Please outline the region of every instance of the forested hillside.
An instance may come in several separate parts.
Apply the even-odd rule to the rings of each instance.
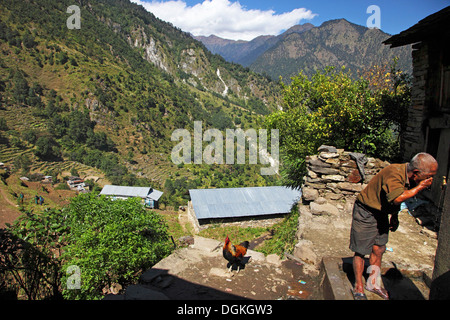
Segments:
[[[202,44],[180,30],[158,19],[141,7],[126,0],[54,1],[50,0],[20,1],[7,0],[0,3],[0,121],[0,161],[11,163],[25,174],[44,170],[62,178],[61,163],[68,162],[73,168],[78,163],[89,166],[104,174],[110,183],[126,185],[149,185],[164,191],[166,204],[183,204],[187,198],[186,190],[190,187],[218,187],[274,184],[275,177],[261,177],[258,165],[211,166],[207,165],[174,165],[169,157],[172,149],[171,133],[176,129],[185,128],[192,132],[194,121],[202,121],[204,130],[208,128],[259,128],[262,116],[278,107],[280,89],[277,84],[237,64],[228,63],[220,56],[211,54]],[[67,8],[74,4],[80,8],[81,29],[69,29],[67,23],[73,13]]]

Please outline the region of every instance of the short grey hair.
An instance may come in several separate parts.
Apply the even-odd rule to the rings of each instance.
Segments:
[[[408,164],[407,171],[411,172],[414,170],[419,170],[420,172],[429,173],[430,171],[430,166],[433,164],[437,164],[437,162],[435,158],[431,155],[427,153],[423,152],[422,152],[415,155]]]

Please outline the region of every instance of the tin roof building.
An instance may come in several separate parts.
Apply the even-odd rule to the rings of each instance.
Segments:
[[[101,195],[111,196],[118,199],[124,199],[132,197],[138,197],[144,200],[145,204],[150,207],[156,208],[159,200],[163,193],[163,192],[154,189],[150,187],[137,187],[123,186],[109,185],[105,185],[100,194]]]
[[[285,214],[290,212],[291,208],[301,199],[301,191],[281,186],[271,186],[269,187],[226,188],[210,189],[193,189],[189,190],[193,210],[198,220],[225,219],[233,218],[254,217]]]

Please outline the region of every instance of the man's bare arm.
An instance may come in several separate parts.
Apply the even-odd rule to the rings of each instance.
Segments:
[[[425,189],[431,186],[433,179],[434,178],[429,178],[427,179],[422,181],[415,187],[411,189],[407,190],[406,190],[399,196],[393,200],[393,204],[395,205],[399,205],[403,202],[415,196],[420,192]]]

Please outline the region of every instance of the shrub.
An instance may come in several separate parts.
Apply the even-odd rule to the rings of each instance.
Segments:
[[[68,245],[64,248],[63,261],[63,284],[68,283],[71,275],[66,273],[70,266],[77,266],[80,271],[80,289],[63,289],[63,296],[68,299],[97,299],[102,297],[102,288],[110,287],[112,283],[119,283],[125,285],[135,282],[142,271],[148,269],[170,253],[172,249],[172,244],[168,236],[165,220],[156,213],[145,209],[139,199],[115,200],[90,194],[83,194],[74,198],[63,213],[70,228],[67,241]]]

